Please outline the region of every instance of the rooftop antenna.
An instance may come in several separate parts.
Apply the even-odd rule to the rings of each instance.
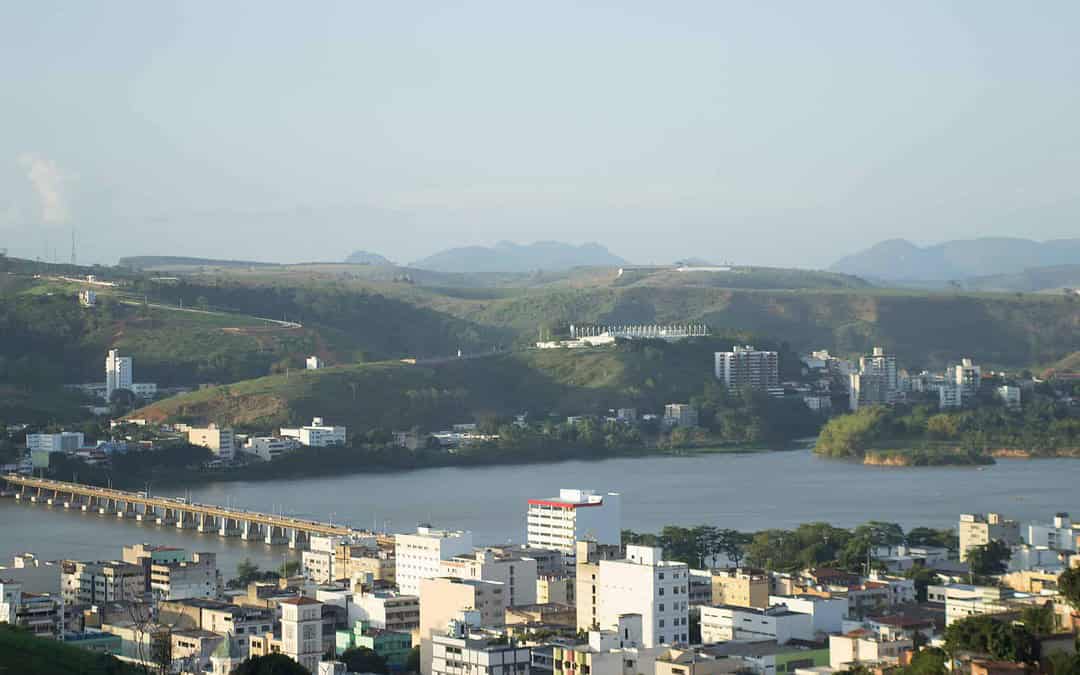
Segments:
[[[75,266],[77,261],[76,252],[76,232],[74,228],[72,228],[71,233],[71,246],[70,265]]]

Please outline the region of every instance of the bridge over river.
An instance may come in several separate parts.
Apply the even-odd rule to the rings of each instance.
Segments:
[[[307,548],[311,535],[334,536],[378,536],[381,545],[389,544],[387,536],[345,526],[286,516],[191,502],[179,497],[154,496],[144,492],[133,492],[6,473],[0,479],[7,486],[3,493],[25,501],[143,522],[153,522],[159,525],[219,534],[224,537],[238,537],[245,540],[261,540],[268,544],[285,544],[294,549]]]

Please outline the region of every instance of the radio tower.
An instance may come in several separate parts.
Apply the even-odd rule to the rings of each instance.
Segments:
[[[74,228],[72,228],[71,235],[71,249],[70,262],[72,266],[76,265],[76,233]]]

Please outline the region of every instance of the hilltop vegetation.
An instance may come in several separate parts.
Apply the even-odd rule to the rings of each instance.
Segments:
[[[633,342],[612,349],[515,352],[427,365],[376,363],[273,376],[204,390],[156,403],[132,414],[137,418],[208,421],[254,429],[305,421],[316,415],[350,427],[350,433],[418,427],[432,429],[458,422],[505,419],[524,411],[533,419],[574,415],[605,415],[610,408],[628,407],[661,412],[665,404],[700,398],[708,420],[711,411],[724,405],[719,394],[711,393],[713,351],[731,346],[732,340],[708,339],[676,344]],[[761,428],[760,436],[751,440],[763,440],[774,427],[785,437],[808,433],[805,425],[786,434],[782,422],[746,417],[746,426],[755,421]],[[785,352],[785,362],[790,365],[796,357]],[[733,430],[740,421],[728,421]],[[742,405],[729,401],[729,408]]]

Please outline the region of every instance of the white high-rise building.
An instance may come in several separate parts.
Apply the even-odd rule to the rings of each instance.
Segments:
[[[689,642],[689,568],[684,562],[662,560],[662,548],[628,545],[625,560],[600,560],[597,578],[597,622],[601,630],[612,630],[619,626],[620,617],[630,614],[640,615],[642,626],[642,647],[651,647],[664,644],[684,644]]]
[[[757,350],[751,345],[744,346],[735,346],[731,352],[715,352],[714,374],[728,389],[738,389],[746,387],[757,390],[766,390],[779,385],[778,352]]]
[[[953,381],[956,386],[962,390],[962,396],[966,399],[974,396],[979,389],[981,382],[981,367],[974,364],[972,360],[968,358],[963,358],[960,364],[952,367]]]
[[[561,489],[557,497],[528,500],[526,543],[529,547],[553,549],[561,552],[569,568],[573,569],[577,540],[587,540],[602,544],[617,545],[621,543],[621,495],[612,491],[604,494],[582,489]]]
[[[131,390],[133,379],[133,366],[132,357],[121,357],[118,350],[114,349],[109,351],[105,363],[105,370],[106,400],[110,400],[114,391],[118,389],[126,389]]]
[[[396,582],[401,593],[409,595],[418,595],[420,590],[420,579],[440,577],[442,561],[470,553],[473,547],[471,531],[444,531],[421,525],[415,534],[395,534],[395,574]]]
[[[322,603],[307,597],[297,597],[283,600],[279,603],[281,611],[281,620],[282,652],[312,672],[317,672],[323,654],[322,635]]]
[[[887,354],[882,347],[874,347],[872,355],[860,358],[859,372],[849,375],[849,406],[852,411],[868,405],[890,405],[895,403],[900,392],[899,379],[895,355]]]

